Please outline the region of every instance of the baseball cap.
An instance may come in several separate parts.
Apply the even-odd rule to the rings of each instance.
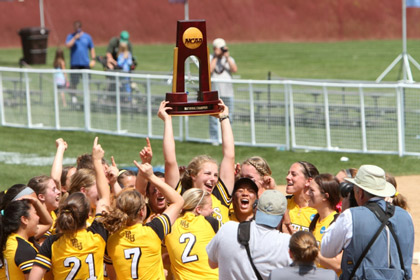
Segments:
[[[234,187],[232,194],[233,197],[233,195],[238,189],[244,185],[250,186],[252,190],[254,190],[258,198],[258,187],[254,181],[248,178],[242,177],[235,182]]]
[[[382,168],[374,165],[362,165],[359,169],[355,177],[353,178],[344,178],[344,180],[349,182],[357,186],[367,192],[375,196],[382,197],[389,197],[394,195],[396,191],[394,186],[386,181],[385,172]]]
[[[129,37],[130,37],[129,32],[124,30],[124,32],[123,30],[120,34],[120,42],[123,43],[128,43]]]
[[[265,225],[274,228],[278,226],[286,210],[287,206],[287,201],[284,195],[280,191],[276,190],[266,190],[260,197],[258,201],[256,214],[255,216],[255,220],[257,224]]]
[[[226,44],[225,40],[221,38],[218,38],[214,40],[213,43],[213,47],[217,48],[221,48],[226,46]]]

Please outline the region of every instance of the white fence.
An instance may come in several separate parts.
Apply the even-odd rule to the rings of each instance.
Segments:
[[[420,85],[399,83],[333,82],[278,80],[262,81],[232,79],[235,93],[234,104],[231,108],[234,134],[237,145],[278,147],[280,149],[299,149],[409,155],[420,155]],[[54,81],[55,70],[24,69],[0,67],[0,117],[1,125],[8,126],[62,130],[79,130],[140,137],[162,138],[163,130],[163,123],[157,116],[157,110],[166,93],[171,91],[171,75],[131,74],[112,72],[83,70],[79,71],[67,70],[67,76],[80,74],[80,81],[77,87],[58,89]],[[179,140],[210,142],[208,115],[192,117],[174,117],[174,125],[175,137]],[[198,87],[198,80],[194,79],[187,79],[186,90],[191,92],[189,99],[193,99]],[[222,80],[212,80],[217,85]]]

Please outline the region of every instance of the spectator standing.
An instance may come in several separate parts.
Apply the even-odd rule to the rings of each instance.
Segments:
[[[213,41],[213,48],[214,52],[210,57],[210,70],[212,78],[216,78],[228,80],[232,80],[232,73],[237,72],[237,66],[234,59],[230,55],[229,50],[224,39],[218,38]],[[218,83],[214,86],[215,90],[218,90],[219,98],[222,99],[226,106],[229,107],[230,114],[229,117],[232,122],[232,116],[234,109],[234,94],[233,87],[231,83],[227,82],[228,83]],[[211,140],[213,144],[218,144],[219,134],[218,128],[217,119],[210,117],[209,122],[209,132]]]
[[[113,68],[114,70],[117,65],[117,63],[120,46],[123,42],[123,44],[127,44],[128,50],[131,54],[132,52],[132,46],[130,41],[129,40],[129,36],[130,38],[129,32],[125,30],[121,32],[119,37],[115,37],[111,38],[110,42],[109,42],[106,53],[107,63],[107,68],[112,70]]]
[[[53,63],[53,67],[57,70],[54,76],[55,83],[58,89],[61,90],[69,86],[69,81],[67,77],[67,74],[62,70],[65,70],[66,66],[65,65],[64,53],[62,49],[61,48],[57,48],[54,61]],[[67,107],[67,103],[65,98],[65,94],[62,90],[60,93],[62,101],[63,107]]]
[[[342,271],[341,279],[351,279],[353,274],[358,279],[364,279],[368,277],[379,279],[412,279],[412,273],[411,265],[413,257],[414,229],[412,219],[408,212],[399,207],[392,206],[383,199],[395,195],[395,187],[386,181],[384,170],[377,166],[371,165],[362,165],[354,178],[346,178],[345,180],[355,185],[354,189],[355,199],[360,207],[352,207],[344,211],[335,222],[327,230],[322,240],[321,252],[324,257],[334,257],[344,249],[341,265]],[[362,255],[375,236],[377,237],[363,258]],[[359,261],[360,265],[356,267]]]
[[[66,45],[70,50],[70,57],[71,55],[70,63],[71,69],[89,69],[95,66],[95,59],[96,55],[92,38],[89,34],[82,31],[82,25],[80,21],[75,21],[73,25],[74,29],[74,32],[68,35],[66,41]],[[74,89],[76,88],[80,78],[82,74],[75,74],[71,73],[71,88]],[[90,52],[91,58],[89,58],[89,50]]]
[[[294,262],[290,267],[281,268],[273,270],[270,275],[270,280],[294,279],[296,280],[301,279],[318,280],[338,279],[337,275],[331,270],[328,270],[316,267],[314,263],[319,251],[315,237],[310,232],[298,231],[291,236],[289,247],[290,255]]]
[[[274,190],[267,190],[261,196],[258,202],[255,220],[250,222],[249,243],[249,247],[250,255],[256,268],[263,279],[268,279],[269,273],[274,269],[289,266],[292,262],[288,253],[288,248],[290,235],[279,232],[276,228],[280,222],[286,210],[287,204],[286,198],[280,191]],[[241,245],[238,240],[238,231],[239,223],[230,221],[222,226],[218,232],[208,245],[206,249],[208,254],[210,267],[214,268],[219,267],[219,279],[258,279],[248,258],[245,246]]]

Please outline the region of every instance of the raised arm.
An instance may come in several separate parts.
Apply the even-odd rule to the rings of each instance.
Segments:
[[[51,227],[53,223],[53,220],[45,205],[42,204],[38,199],[34,191],[32,194],[27,195],[23,196],[17,200],[28,200],[34,207],[38,216],[39,216],[39,221],[37,234],[35,236],[36,240],[37,239],[43,236]]]
[[[113,191],[113,195],[116,196],[122,191],[122,189],[118,182],[118,178],[119,170],[113,156],[111,156],[111,165],[106,172],[106,176],[108,181],[109,187],[110,185]]]
[[[61,138],[60,138],[55,141],[57,150],[56,153],[53,163],[51,171],[51,176],[54,181],[58,183],[58,187],[61,193],[61,181],[62,167],[63,157],[64,153],[68,146],[66,142]]]
[[[165,163],[165,182],[173,188],[175,188],[180,178],[178,166],[176,159],[175,143],[173,133],[172,117],[167,113],[167,110],[173,109],[169,107],[164,107],[169,103],[166,101],[162,101],[159,108],[158,115],[164,122],[163,148],[163,151]]]
[[[223,108],[215,117],[219,118],[221,126],[223,159],[221,160],[219,175],[222,180],[227,188],[230,194],[232,193],[234,185],[235,171],[235,156],[234,139],[232,130],[231,125],[229,119],[229,108],[220,99],[219,107]]]
[[[141,157],[142,164],[149,163],[150,165],[152,160],[153,154],[151,144],[149,138],[146,138],[146,145],[139,153],[140,159]],[[136,179],[136,189],[144,196],[146,196],[147,181],[138,171]]]
[[[170,203],[168,207],[163,213],[167,215],[170,219],[172,225],[177,218],[183,206],[184,201],[180,194],[176,191],[170,186],[155,175],[153,173],[153,169],[151,165],[147,163],[141,165],[134,161],[134,164],[139,168],[139,173],[147,179],[151,183],[156,186],[169,203]]]
[[[98,200],[97,204],[96,213],[102,213],[102,211],[107,211],[107,207],[109,207],[110,203],[110,190],[102,163],[102,159],[105,153],[100,144],[98,144],[98,137],[95,138],[92,150],[92,156],[94,167],[96,174],[96,183],[98,194]]]

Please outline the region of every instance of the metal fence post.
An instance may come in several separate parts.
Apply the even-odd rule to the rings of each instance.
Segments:
[[[289,90],[290,84],[284,84],[284,88],[285,112],[285,119],[286,145],[286,150],[290,150],[290,144],[289,117]]]
[[[58,131],[60,128],[59,109],[58,94],[57,85],[55,77],[55,73],[52,74],[53,85],[54,103],[55,121],[55,127]],[[56,72],[59,70],[55,70]]]
[[[294,111],[293,92],[292,86],[290,83],[289,87],[289,91],[290,113],[290,117],[291,135],[291,147],[293,150],[296,146],[295,123]]]
[[[120,95],[121,97],[120,88],[120,73],[117,73],[116,77],[115,75],[116,86],[116,115],[117,113],[116,119],[117,133],[120,134],[121,132],[121,106],[120,99],[121,101]]]
[[[31,110],[30,93],[30,89],[28,73],[27,71],[24,72],[25,82],[26,91],[25,89],[26,96],[27,116],[28,127],[32,128],[32,119]]]
[[[365,111],[364,96],[364,92],[362,86],[363,85],[359,85],[359,91],[360,105],[361,123],[362,142],[362,148],[363,152],[367,152],[367,143],[366,124]]]
[[[148,136],[151,137],[153,132],[152,125],[152,111],[151,92],[151,84],[150,75],[147,75],[146,81],[147,93],[147,107],[148,125]]]
[[[331,141],[330,122],[328,96],[328,92],[326,87],[324,84],[323,88],[324,102],[324,109],[325,121],[326,135],[327,145],[327,149],[330,150],[332,149],[331,142]]]
[[[250,108],[250,115],[251,133],[251,145],[255,145],[256,144],[255,127],[255,117],[254,102],[253,89],[253,85],[251,81],[249,83],[249,90]]]
[[[0,111],[1,125],[5,125],[6,124],[5,119],[4,105],[3,90],[3,79],[1,71],[0,73]]]
[[[84,106],[85,122],[85,130],[87,131],[91,131],[91,120],[90,99],[89,80],[89,75],[87,71],[83,71],[82,73],[83,87]]]
[[[401,86],[396,88],[396,94],[397,114],[397,119],[398,139],[398,154],[400,157],[404,155],[405,151],[405,147],[404,126],[404,105],[403,98],[404,88],[405,87]]]

